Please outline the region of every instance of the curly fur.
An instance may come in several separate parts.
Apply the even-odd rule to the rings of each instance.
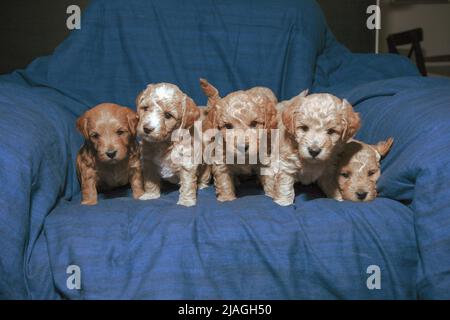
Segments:
[[[137,128],[138,135],[142,140],[142,156],[144,175],[144,188],[145,192],[141,199],[145,200],[160,198],[160,179],[180,184],[180,193],[178,204],[186,206],[196,205],[197,179],[198,166],[194,161],[193,152],[187,161],[174,161],[183,147],[181,141],[172,141],[172,134],[178,129],[188,129],[193,136],[193,124],[200,116],[200,111],[192,99],[185,94],[175,85],[167,83],[149,84],[136,100],[139,120]]]
[[[334,158],[330,166],[328,166],[324,173],[319,179],[318,183],[321,188],[328,197],[341,201],[343,200],[360,201],[371,201],[376,198],[377,194],[376,183],[380,176],[380,160],[387,155],[393,143],[393,138],[390,138],[385,141],[381,141],[375,145],[371,145],[355,140],[350,141],[343,147],[343,151]]]
[[[283,206],[292,204],[294,200],[294,183],[298,181],[305,185],[315,182],[322,175],[330,160],[348,140],[355,135],[360,126],[359,116],[348,102],[329,94],[315,94],[307,95],[307,90],[290,100],[281,102],[277,107],[279,113],[278,124],[280,131],[280,156],[278,161],[271,161],[276,173],[273,182],[272,192],[266,193],[273,198],[275,202]]]
[[[233,92],[221,99],[218,90],[205,80],[201,78],[200,82],[202,90],[208,98],[209,111],[203,126],[204,130],[212,129],[216,129],[220,131],[224,140],[224,148],[234,154],[243,153],[246,159],[246,164],[213,164],[211,168],[214,179],[217,197],[218,201],[230,201],[236,199],[235,190],[235,176],[244,175],[259,174],[262,165],[259,161],[257,164],[250,164],[247,160],[251,157],[257,157],[260,144],[258,137],[256,139],[257,143],[256,147],[249,144],[250,136],[245,136],[244,146],[239,146],[236,141],[227,141],[228,136],[226,131],[231,130],[235,132],[245,132],[249,129],[268,129],[270,135],[270,129],[275,129],[277,125],[276,112],[275,108],[277,101],[276,97],[270,89],[262,87],[255,87],[248,90],[242,90]],[[205,145],[212,143],[209,141],[205,141]],[[261,178],[264,187],[264,177]],[[255,133],[258,130],[249,130]]]
[[[77,156],[76,164],[78,177],[81,184],[82,204],[93,205],[97,203],[97,191],[104,191],[130,183],[134,198],[139,198],[143,193],[139,145],[135,141],[137,120],[135,112],[128,108],[109,103],[105,103],[96,106],[83,114],[77,121],[77,128],[84,137],[85,141]]]

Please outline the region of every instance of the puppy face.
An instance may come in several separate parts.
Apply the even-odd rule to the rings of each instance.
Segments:
[[[202,79],[202,89],[209,98],[208,103],[212,104],[213,110],[207,116],[215,118],[210,120],[215,128],[220,130],[227,149],[235,154],[241,153],[255,156],[258,152],[262,132],[257,129],[267,129],[269,134],[271,129],[275,129],[277,125],[276,118],[276,111],[275,106],[278,101],[270,89],[261,87],[257,87],[244,91],[238,91],[231,93],[223,98],[219,98],[217,89]],[[232,136],[226,134],[233,132],[235,136],[243,136],[243,143],[238,145],[238,140]],[[214,93],[213,100],[208,94],[209,91]],[[257,143],[250,144],[251,139]],[[228,139],[233,139],[233,141],[228,141]]]
[[[299,155],[304,160],[310,162],[319,162],[328,160],[337,145],[342,144],[346,142],[355,135],[360,125],[360,120],[358,114],[354,112],[352,107],[346,100],[342,100],[329,94],[314,94],[307,96],[305,91],[303,93],[284,103],[282,118],[283,123],[287,130],[297,142]]]
[[[372,201],[377,196],[376,183],[380,175],[380,161],[389,151],[393,143],[393,139],[389,138],[388,140],[379,142],[378,144],[373,146],[362,143],[358,141],[353,141],[346,144],[343,152],[339,159],[336,172],[339,189],[344,200],[359,201]]]
[[[194,102],[175,85],[167,83],[161,83],[157,84],[151,84],[138,96],[136,101],[138,113],[139,121],[137,128],[138,135],[145,140],[149,142],[157,142],[170,140],[173,131],[180,128],[189,129],[200,116],[200,112]]]
[[[83,135],[88,144],[95,150],[97,159],[101,162],[112,164],[125,159],[128,155],[130,142],[136,137],[137,114],[130,109],[115,104],[103,103],[89,110],[77,120],[77,128]]]

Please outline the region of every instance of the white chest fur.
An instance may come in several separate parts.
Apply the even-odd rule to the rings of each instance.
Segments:
[[[176,151],[169,144],[163,143],[154,144],[144,143],[143,146],[143,156],[144,170],[150,166],[155,170],[159,177],[172,183],[178,183],[179,179],[178,175],[180,170],[180,165],[173,160],[177,158],[172,154]]]
[[[308,185],[317,181],[321,175],[322,175],[324,166],[322,165],[304,164],[304,166],[298,171],[297,175],[296,180],[300,182],[304,185]]]

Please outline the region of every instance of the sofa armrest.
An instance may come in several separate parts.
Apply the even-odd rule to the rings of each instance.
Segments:
[[[394,145],[387,157],[382,162],[382,175],[379,180],[378,187],[381,196],[397,200],[409,206],[414,211],[420,263],[417,284],[419,296],[423,298],[450,298],[450,216],[450,189],[448,185],[450,178],[450,79],[411,77],[371,83],[353,88],[346,96],[354,105],[356,110],[361,113],[362,127],[356,138],[369,143],[375,143],[390,136],[394,138]]]
[[[73,166],[76,149],[80,144],[80,139],[75,131],[74,126],[76,115],[65,111],[64,104],[71,102],[49,88],[33,88],[26,85],[2,81],[0,80],[0,160],[0,180],[2,184],[0,191],[0,233],[2,237],[2,246],[0,246],[0,298],[29,298],[27,291],[27,277],[32,276],[32,271],[27,268],[27,262],[31,254],[31,250],[41,231],[46,216],[61,197],[70,197],[77,192],[78,185],[74,176]],[[18,272],[20,270],[30,271],[29,275]]]

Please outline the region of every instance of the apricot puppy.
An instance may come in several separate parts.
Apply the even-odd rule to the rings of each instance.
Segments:
[[[360,201],[371,201],[376,198],[377,194],[376,183],[380,176],[380,162],[388,153],[393,143],[393,138],[389,138],[385,141],[381,141],[375,145],[371,145],[355,140],[350,141],[345,145],[342,153],[336,156],[331,166],[328,167],[318,182],[320,187],[328,197],[341,201],[343,200]]]
[[[105,191],[130,184],[134,198],[139,198],[143,193],[139,146],[135,139],[137,120],[136,113],[129,108],[110,103],[103,103],[85,112],[77,121],[77,128],[86,140],[77,155],[76,165],[78,177],[81,184],[82,204],[87,205],[95,205],[97,201],[97,192]]]
[[[260,174],[260,170],[265,164],[261,163],[259,150],[262,142],[260,134],[263,128],[267,131],[267,141],[266,145],[270,153],[270,131],[277,128],[276,109],[277,98],[269,88],[261,87],[256,87],[246,90],[235,91],[221,99],[218,90],[204,79],[200,79],[200,84],[204,93],[208,98],[209,111],[205,121],[204,129],[204,139],[208,139],[205,131],[213,129],[219,132],[223,142],[224,156],[223,161],[212,163],[211,168],[218,201],[231,201],[235,199],[235,185],[238,181],[237,176],[257,174],[264,188],[266,176]],[[240,164],[238,160],[234,161],[234,155],[243,159]],[[226,159],[230,154],[233,159]],[[241,143],[237,142],[240,136]],[[206,140],[205,144],[210,143]]]
[[[193,124],[200,116],[200,111],[192,99],[182,92],[176,85],[168,83],[149,84],[146,89],[136,99],[139,121],[137,128],[138,135],[142,140],[142,151],[144,186],[145,193],[140,199],[145,200],[160,198],[160,185],[161,179],[180,185],[180,195],[177,204],[185,206],[192,206],[196,204],[198,163],[196,165],[192,147],[187,157],[181,159],[178,155],[181,149],[187,147],[180,141],[172,138],[177,129],[184,129],[189,136],[193,135]]]

